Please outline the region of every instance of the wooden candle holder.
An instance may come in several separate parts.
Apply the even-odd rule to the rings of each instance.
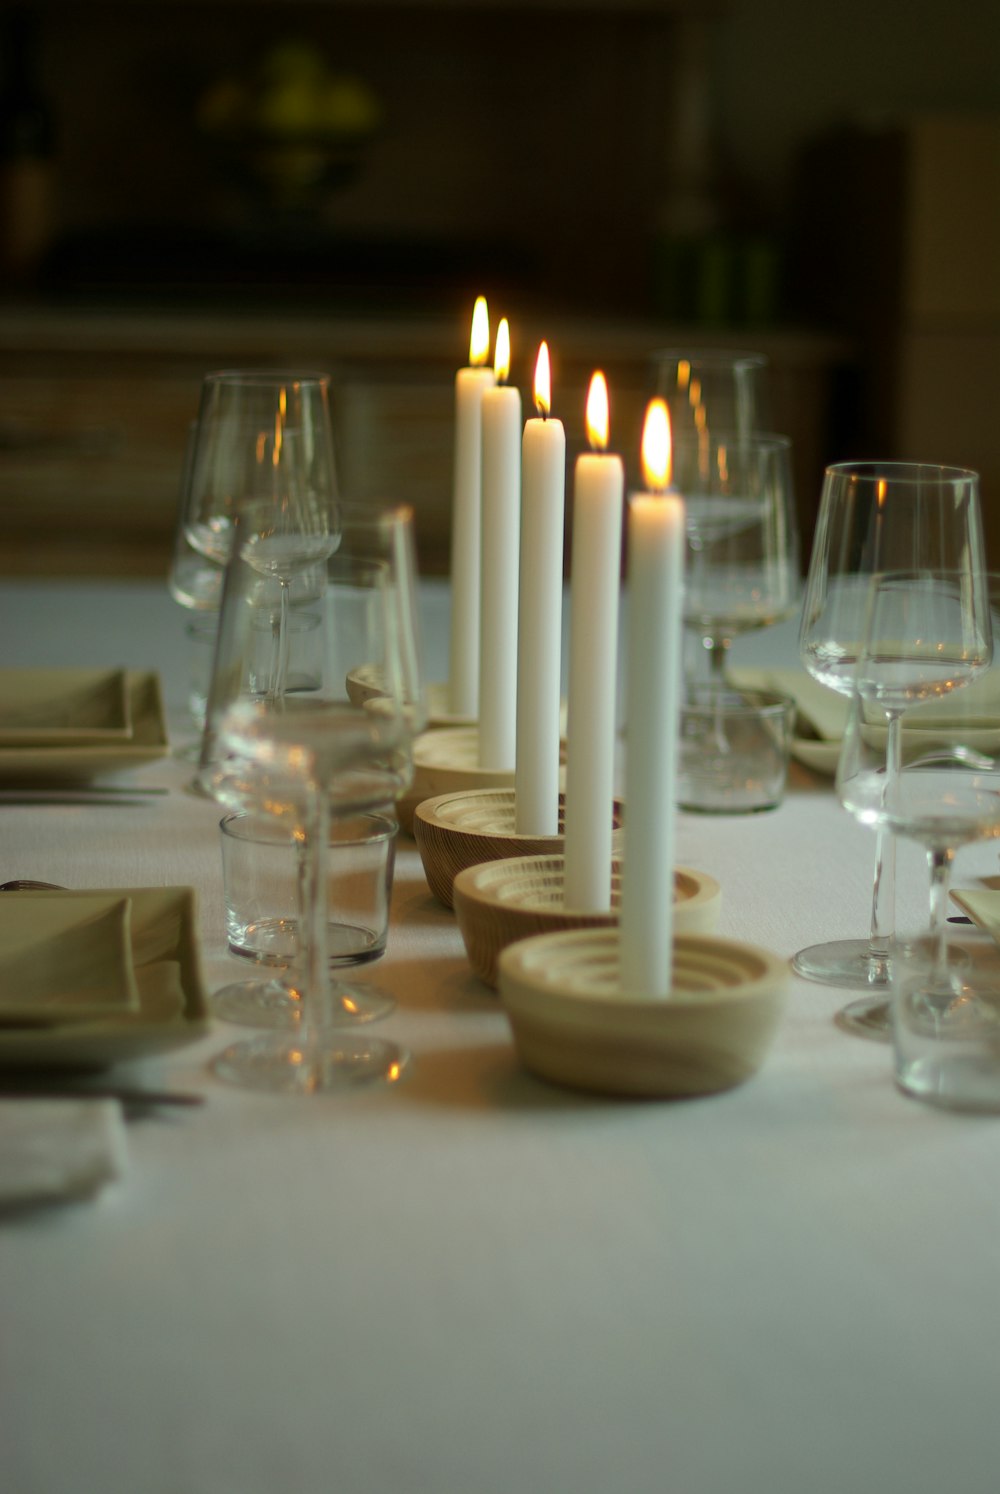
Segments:
[[[472,726],[428,731],[417,737],[413,746],[413,783],[396,807],[400,828],[411,834],[415,833],[414,821],[416,809],[422,802],[445,794],[501,787],[513,789],[514,771],[483,769],[478,766],[478,729]]]
[[[464,869],[484,862],[561,853],[563,847],[563,795],[559,797],[558,834],[536,837],[515,832],[515,790],[510,787],[443,794],[419,803],[414,816],[413,828],[428,884],[433,894],[447,907],[452,908],[454,878]],[[619,832],[623,817],[621,801],[614,801],[612,813],[613,830]]]
[[[769,1049],[783,1009],[789,978],[789,962],[759,947],[713,936],[679,936],[674,943],[671,993],[661,1000],[632,997],[620,987],[618,929],[580,929],[537,936],[508,947],[499,958],[499,988],[521,1062],[532,1072],[557,1085],[609,1095],[664,1098],[709,1094],[737,1085],[756,1072]]]
[[[620,864],[612,865],[611,911],[599,913],[577,911],[564,905],[564,858],[560,855],[542,855],[493,861],[465,868],[454,877],[453,906],[471,966],[482,981],[495,988],[497,984],[499,958],[503,950],[520,940],[544,933],[581,928],[604,928],[617,926],[620,888]],[[721,889],[714,877],[686,868],[675,868],[673,926],[678,934],[710,933],[716,928],[721,907]]]

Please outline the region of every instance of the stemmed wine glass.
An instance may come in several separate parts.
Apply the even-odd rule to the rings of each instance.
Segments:
[[[191,469],[183,529],[189,546],[209,561],[224,565],[231,554],[236,520],[240,520],[243,561],[273,584],[273,661],[269,688],[276,699],[284,691],[288,661],[288,626],[293,584],[310,586],[310,564],[322,562],[337,546],[336,490],[327,375],[237,370],[212,373],[204,380],[191,461]]]
[[[707,430],[681,433],[673,443],[673,482],[684,496],[686,517],[686,560],[683,609],[685,626],[695,634],[710,662],[710,685],[718,690],[724,685],[727,653],[736,636],[793,615],[800,602],[799,550],[790,461],[790,441],[783,436]]]
[[[747,435],[771,430],[771,408],[768,359],[761,353],[716,349],[668,348],[656,351],[652,357],[656,393],[667,402],[674,438],[718,430]]]
[[[301,842],[300,878],[302,974],[297,1022],[291,1030],[261,1033],[227,1048],[214,1062],[219,1076],[246,1087],[305,1094],[399,1078],[407,1056],[394,1044],[368,1036],[369,1027],[345,1028],[337,1020],[343,1015],[330,971],[327,946],[327,861],[332,815],[365,813],[390,801],[406,782],[412,726],[406,703],[398,613],[391,607],[387,564],[338,553],[324,563],[322,590],[324,655],[322,682],[315,691],[249,694],[240,687],[239,669],[230,670],[231,697],[221,710],[218,727],[219,758],[212,777],[214,796],[229,807],[278,816]],[[253,537],[243,542],[238,521],[226,595],[228,646],[237,653],[241,636],[248,649],[254,611],[261,605],[260,574],[246,556]],[[349,684],[357,668],[377,668],[379,690],[359,696]]]
[[[958,848],[978,839],[1000,836],[1000,714],[983,578],[964,575],[940,579],[890,573],[873,581],[866,631],[837,774],[837,788],[842,804],[861,821],[916,840],[926,849],[931,882],[931,958],[918,961],[921,945],[897,957],[893,981],[896,1078],[902,1089],[927,1100],[973,1108],[1000,1109],[997,1064],[979,1065],[975,1054],[985,1032],[991,1046],[1000,1039],[1000,1014],[995,993],[986,998],[949,954],[947,912],[951,869]]]
[[[908,573],[920,579],[924,596],[932,582],[960,576],[979,638],[989,639],[983,543],[977,474],[963,469],[908,462],[836,463],[826,470],[800,625],[800,655],[807,670],[818,680],[848,697],[856,687],[868,691],[868,682],[856,680],[872,580],[885,573]],[[805,978],[868,992],[838,1013],[838,1024],[861,1035],[882,1038],[888,1033],[888,998],[894,937],[895,848],[888,833],[881,829],[877,837],[870,937],[826,942],[801,950],[793,959],[793,968]],[[902,658],[894,665],[895,688],[890,692],[882,670],[880,688],[888,717],[898,716],[921,695],[908,693],[922,673]],[[898,732],[889,733],[890,754],[895,751]]]
[[[335,557],[339,571],[349,562],[369,569],[384,593],[387,638],[371,637],[367,655],[360,652],[344,682],[348,697],[358,705],[384,694],[387,654],[407,727],[406,739],[387,769],[380,809],[393,803],[410,785],[413,767],[408,743],[426,726],[427,712],[417,609],[417,567],[414,540],[414,518],[411,506],[345,503],[339,507],[340,544]],[[301,1018],[304,974],[299,933],[307,913],[303,905],[306,848],[301,838],[294,836],[299,868],[299,914],[289,933],[297,950],[288,968],[269,977],[231,982],[213,994],[214,1012],[227,1021],[265,1028],[294,1026]],[[254,627],[239,623],[239,614],[251,593],[259,606],[259,586],[245,569],[227,589],[221,635],[224,642],[217,664],[218,687],[214,703],[214,723],[240,693],[255,701],[267,697],[267,685],[252,669]],[[324,1019],[328,1024],[347,1025],[380,1019],[395,1009],[392,997],[369,983],[354,982],[342,976],[335,981]],[[320,640],[328,655],[331,645],[324,635]],[[318,677],[314,687],[316,693],[326,688]]]

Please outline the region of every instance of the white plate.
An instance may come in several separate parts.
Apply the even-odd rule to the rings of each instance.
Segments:
[[[165,756],[169,749],[160,683],[158,674],[128,671],[127,675],[128,703],[131,719],[131,735],[128,739],[89,743],[40,746],[0,745],[0,783],[81,782],[129,769]]]
[[[138,998],[138,1009],[111,1017],[29,1029],[0,1028],[0,1067],[104,1068],[123,1061],[167,1051],[198,1040],[209,1031],[207,999],[198,961],[195,892],[189,887],[115,888],[82,892],[10,892],[0,894],[2,901],[16,907],[26,899],[51,899],[64,903],[95,898],[130,900],[129,942]]]

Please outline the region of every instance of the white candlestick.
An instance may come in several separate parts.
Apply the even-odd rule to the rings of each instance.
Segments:
[[[554,835],[558,833],[559,734],[565,466],[566,440],[560,420],[538,417],[525,423],[522,441],[522,492],[519,582],[515,797],[515,831],[521,835]],[[548,351],[543,342],[539,354],[539,370],[536,374],[536,405],[548,410]],[[538,389],[544,350],[545,389]]]
[[[565,864],[564,901],[566,908],[597,913],[610,909],[617,641],[624,469],[620,457],[592,451],[579,457],[575,466],[573,528],[570,583],[571,606],[564,842]]]
[[[480,768],[514,772],[516,751],[515,732],[516,715],[518,568],[520,511],[522,406],[519,390],[500,383],[482,395],[482,484],[480,662],[478,753]],[[505,323],[498,331],[498,349]]]
[[[474,365],[458,370],[455,382],[455,422],[451,546],[451,614],[448,698],[450,713],[474,719],[478,712],[479,686],[481,498],[481,404],[483,393],[494,384],[494,372],[488,367]],[[474,317],[470,357],[488,357],[489,335],[485,301],[479,299]]]
[[[663,998],[671,992],[675,841],[675,783],[682,662],[682,598],[685,533],[684,503],[672,488],[664,493],[639,493],[630,497],[628,524],[628,633],[626,703],[627,740],[624,843],[619,934],[620,979],[623,991],[634,997]],[[662,401],[654,401],[648,416],[643,455],[647,463],[647,440],[656,416],[663,418],[666,453],[660,468],[665,482],[670,469],[669,421]]]

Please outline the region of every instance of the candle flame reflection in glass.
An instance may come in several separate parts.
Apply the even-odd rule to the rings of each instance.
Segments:
[[[498,326],[496,340],[494,358],[494,371],[497,384],[502,384],[506,383],[510,370],[510,339],[508,322],[506,318],[502,318]]]
[[[474,367],[480,367],[487,364],[490,344],[488,307],[485,297],[481,295],[475,300],[471,329],[469,363]]]
[[[590,382],[586,408],[586,429],[589,443],[593,451],[606,451],[609,439],[609,400],[607,384],[604,374],[600,371],[595,371]]]
[[[538,415],[543,419],[547,419],[551,410],[551,374],[549,352],[547,344],[544,340],[540,344],[536,361],[534,380],[534,402]]]
[[[672,439],[668,407],[663,399],[654,399],[648,405],[643,429],[641,457],[645,483],[648,490],[661,493],[670,486],[672,467]]]

